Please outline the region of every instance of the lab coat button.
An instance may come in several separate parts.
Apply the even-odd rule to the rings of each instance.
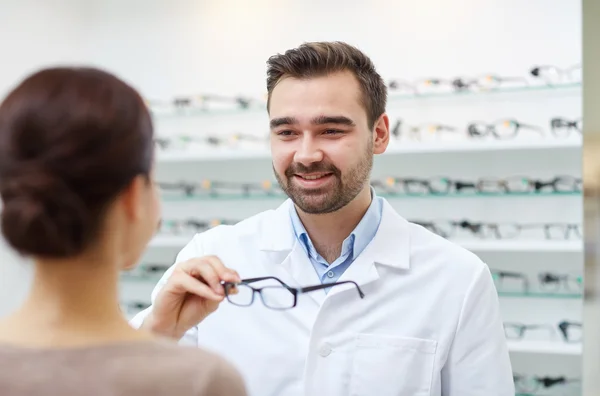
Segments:
[[[328,270],[327,275],[329,278],[333,278],[334,276],[335,275],[333,271],[329,271]]]
[[[326,343],[321,346],[319,353],[322,357],[327,357],[332,351],[331,346],[328,344]]]

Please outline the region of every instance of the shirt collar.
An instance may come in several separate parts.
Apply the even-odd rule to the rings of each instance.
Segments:
[[[371,241],[375,235],[379,226],[381,219],[383,205],[381,199],[376,195],[375,191],[371,186],[371,203],[367,211],[359,223],[351,233],[344,241],[342,247],[342,255],[345,255],[347,249],[351,249],[352,259],[355,259]],[[301,243],[308,254],[315,259],[319,257],[309,236],[299,217],[294,204],[290,206],[290,214],[292,226],[296,237]]]

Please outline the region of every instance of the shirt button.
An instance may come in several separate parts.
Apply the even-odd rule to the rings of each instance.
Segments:
[[[319,351],[320,356],[325,357],[326,357],[331,354],[332,350],[330,345],[326,343],[322,345]]]
[[[328,270],[327,275],[329,278],[333,278],[334,276],[335,275],[333,271],[329,271]]]

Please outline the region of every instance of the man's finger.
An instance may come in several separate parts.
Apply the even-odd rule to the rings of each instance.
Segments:
[[[185,272],[181,272],[174,275],[170,281],[172,282],[173,286],[182,290],[189,293],[214,301],[222,301],[224,297],[218,294],[210,287],[206,284],[194,277]]]
[[[208,261],[216,271],[220,278],[225,281],[234,282],[238,282],[241,280],[238,273],[231,269],[226,267],[218,257],[214,256],[207,256],[203,258]]]

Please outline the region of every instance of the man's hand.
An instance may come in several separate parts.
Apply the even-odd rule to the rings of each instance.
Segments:
[[[206,256],[199,258],[194,258],[177,264],[167,282],[157,296],[153,304],[151,312],[146,318],[141,327],[156,334],[169,337],[178,340],[191,328],[199,323],[218,308],[220,302],[225,298],[224,291],[220,281],[239,282],[240,278],[236,271],[226,268],[216,256]]]

